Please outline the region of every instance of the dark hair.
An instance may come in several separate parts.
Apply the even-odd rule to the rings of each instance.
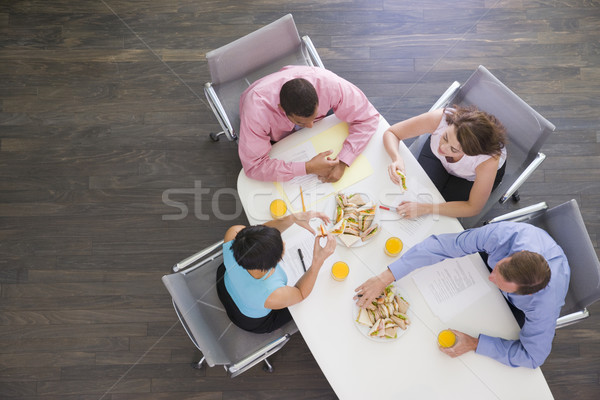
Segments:
[[[281,236],[280,231],[274,228],[262,225],[258,225],[247,227],[238,232],[232,244],[233,255],[239,265],[248,270],[256,270],[267,271],[275,267],[282,257],[283,253],[283,242]]]
[[[318,104],[318,98],[317,93],[313,85],[305,79],[301,78],[295,78],[285,83],[280,90],[280,104],[287,115],[295,115],[301,117],[309,117],[313,115]]]
[[[505,128],[495,116],[479,110],[473,106],[467,107],[453,106],[454,112],[450,112],[446,113],[446,120],[449,125],[454,125],[456,129],[456,135],[464,153],[469,156],[483,155],[500,155],[506,143],[506,137]]]
[[[516,283],[519,287],[515,293],[521,295],[533,294],[545,288],[549,282],[551,277],[551,271],[547,261],[538,253],[523,250],[511,255],[509,261],[498,266],[500,275],[508,282]]]

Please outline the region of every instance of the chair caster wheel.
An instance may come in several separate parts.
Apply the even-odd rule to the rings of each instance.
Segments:
[[[199,370],[202,370],[203,368],[204,363],[202,361],[200,362],[192,362],[191,364],[192,368]]]
[[[519,202],[520,200],[520,194],[516,193],[512,195],[512,200],[515,202]]]
[[[272,373],[273,371],[273,367],[269,365],[264,364],[262,367],[263,371],[267,372],[268,373]]]
[[[211,132],[209,136],[210,136],[210,137],[213,142],[217,142],[219,141],[219,137],[220,135],[216,133],[212,132]]]

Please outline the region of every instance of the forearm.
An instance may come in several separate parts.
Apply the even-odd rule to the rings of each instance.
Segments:
[[[274,228],[278,230],[282,233],[292,225],[295,223],[295,219],[294,214],[290,214],[281,218],[272,220],[265,223],[263,224],[266,226]]]
[[[391,160],[394,162],[400,159],[399,149],[398,151],[400,141],[389,129],[384,132],[383,139],[384,147]]]
[[[317,265],[313,260],[313,263],[296,283],[295,287],[296,286],[299,290],[303,301],[309,296],[313,289],[320,270],[321,265]]]
[[[468,217],[476,215],[483,209],[483,205],[476,205],[468,201],[451,201],[453,202],[448,202],[436,204],[423,204],[427,214],[434,214],[452,217]]]

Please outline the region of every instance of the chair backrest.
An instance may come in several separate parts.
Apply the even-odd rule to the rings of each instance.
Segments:
[[[207,53],[206,57],[211,77],[211,84],[217,95],[235,134],[239,132],[240,121],[239,100],[242,93],[255,81],[278,70],[287,65],[314,65],[299,35],[291,13],[249,34],[226,45]]]
[[[565,304],[561,310],[561,316],[581,310],[600,299],[600,263],[582,218],[577,202],[573,199],[565,203],[535,215],[526,222],[541,228],[548,232],[561,247],[567,257],[571,270],[570,284]]]
[[[508,141],[507,146],[507,157],[505,174],[502,181],[490,195],[489,199],[484,208],[478,216],[459,219],[465,228],[474,227],[481,223],[485,214],[499,201],[502,196],[534,159],[551,133],[555,130],[555,126],[537,112],[507,87],[483,66],[479,66],[475,72],[468,78],[448,101],[448,105],[457,104],[463,106],[468,106],[472,105],[495,116],[503,124],[506,129]]]
[[[175,308],[180,320],[192,341],[203,354],[209,366],[221,365],[228,366],[235,364],[288,333],[293,334],[297,329],[293,321],[281,328],[269,334],[256,334],[245,331],[234,325],[228,317],[216,291],[216,270],[223,261],[221,249],[217,253],[209,255],[204,260],[199,260],[195,266],[183,271],[163,276],[162,280],[170,294]]]
[[[206,56],[213,86],[221,84],[242,78],[250,72],[272,63],[280,58],[294,53],[302,43],[291,14],[287,14],[283,17],[253,32],[226,45],[207,53]]]
[[[505,176],[519,174],[535,157],[550,134],[555,130],[555,126],[548,121],[513,92],[493,75],[484,66],[479,66],[476,70],[461,87],[453,101],[461,105],[476,105],[479,109],[494,115],[506,128],[508,139],[507,149],[508,155],[508,162]]]

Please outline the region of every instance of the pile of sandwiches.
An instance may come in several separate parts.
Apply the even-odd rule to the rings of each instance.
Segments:
[[[346,195],[342,193],[336,193],[336,209],[335,224],[331,231],[332,234],[337,235],[344,244],[349,247],[361,240],[364,242],[370,239],[380,231],[378,224],[373,223],[377,207],[376,205],[367,200],[359,193]]]

